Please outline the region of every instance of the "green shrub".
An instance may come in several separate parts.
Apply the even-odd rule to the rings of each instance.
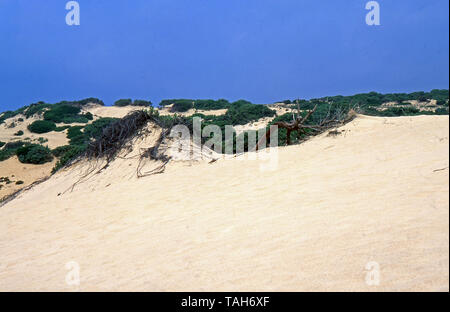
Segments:
[[[16,136],[20,136],[24,134],[25,133],[21,130],[20,130],[15,133],[13,134]]]
[[[57,162],[52,170],[52,174],[56,172],[63,167],[72,160],[79,156],[80,155],[86,150],[86,146],[70,146],[70,148],[68,148]]]
[[[52,154],[56,157],[58,157],[58,158],[62,156],[67,152],[73,148],[73,146],[69,145],[63,145],[65,146],[61,146],[54,148],[56,149],[51,150]]]
[[[114,102],[114,106],[118,106],[120,107],[132,105],[132,100],[130,99],[120,99]]]
[[[16,154],[18,157],[20,162],[24,163],[37,164],[41,164],[52,161],[53,157],[49,148],[41,145],[35,144],[27,144],[17,149]]]
[[[9,118],[17,116],[19,114],[23,114],[24,112],[27,108],[27,106],[25,106],[23,107],[18,109],[14,111],[7,111],[0,114],[0,124],[4,123],[5,120]]]
[[[171,108],[171,112],[185,112],[192,108],[200,110],[212,110],[225,109],[229,107],[230,103],[225,99],[214,100],[210,99],[199,99],[195,100],[191,99],[169,99],[165,100],[162,100],[159,105],[162,107],[167,106],[173,104],[173,107]]]
[[[448,107],[446,108],[438,108],[435,110],[435,114],[440,115],[449,115],[449,111]]]
[[[86,117],[81,115],[76,115],[78,116],[72,116],[64,117],[62,120],[62,122],[66,124],[79,123],[87,123],[90,121]]]
[[[44,120],[51,121],[56,122],[54,123],[59,123],[67,121],[71,121],[71,119],[76,119],[81,109],[78,107],[70,105],[52,105],[51,108],[44,113]]]
[[[82,118],[83,117],[89,120],[93,120],[93,116],[92,113],[88,112],[84,114],[82,114]]]
[[[104,128],[108,126],[113,122],[119,120],[118,118],[112,118],[106,117],[104,118],[100,118],[89,124],[84,128],[84,133],[87,139],[94,138],[96,138],[101,135]]]
[[[171,108],[170,111],[175,113],[176,112],[185,112],[195,107],[193,103],[194,103],[193,101],[185,100],[182,100],[175,102]]]
[[[65,126],[56,127],[54,130],[54,131],[59,132],[61,132],[71,127],[69,125],[65,125]]]
[[[52,154],[59,159],[52,171],[54,173],[71,161],[86,151],[87,143],[91,138],[95,138],[102,134],[103,129],[108,126],[113,122],[119,119],[116,118],[99,118],[92,123],[84,127],[82,126],[76,126],[70,127],[67,133],[67,136],[70,140],[68,145],[59,147],[52,150]]]
[[[70,145],[80,145],[84,144],[86,140],[85,137],[84,133],[82,132],[83,126],[73,126],[69,128],[67,132],[67,137],[70,141],[69,142]]]
[[[56,125],[54,122],[45,120],[37,120],[28,126],[28,130],[33,133],[39,133],[37,134],[46,133],[52,131],[56,129]]]
[[[0,161],[2,161],[6,160],[12,156],[15,155],[17,149],[26,144],[25,142],[21,141],[13,141],[15,142],[10,142],[5,144],[4,146],[0,151]]]
[[[82,129],[85,128],[82,126],[71,126],[73,127],[69,127],[67,133],[67,138],[70,139],[71,139],[77,136],[82,135],[83,135]]]
[[[90,97],[90,98],[83,99],[78,101],[66,102],[72,105],[78,105],[83,106],[89,104],[96,104],[104,106],[104,102],[101,100],[100,100],[97,98]]]
[[[412,107],[389,107],[388,109],[384,110],[377,110],[371,107],[364,109],[364,113],[374,116],[392,117],[403,116],[412,116],[422,114],[431,114],[426,112],[421,112],[420,110],[416,108],[411,106]]]
[[[0,142],[0,148],[4,146],[6,143],[1,141]]]
[[[52,105],[41,101],[40,102],[32,104],[28,107],[27,108],[24,113],[26,117],[27,118],[28,118],[36,114],[41,115],[45,110],[46,109],[51,107]]]
[[[19,180],[15,182],[16,185],[20,185],[24,184],[24,181],[20,180]]]
[[[4,150],[15,150],[20,147],[24,146],[26,143],[22,141],[14,141],[12,142],[6,143],[4,147]]]
[[[134,100],[132,104],[133,106],[137,106],[148,107],[152,106],[152,105],[151,101],[141,100]]]
[[[9,184],[13,182],[8,178],[10,177],[0,177],[0,183],[2,183]]]
[[[0,151],[0,161],[2,161],[6,160],[15,154],[15,151],[8,150],[2,149]]]

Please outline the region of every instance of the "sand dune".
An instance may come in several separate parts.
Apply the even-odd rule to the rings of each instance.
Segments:
[[[0,125],[0,141],[7,142],[15,141],[19,140],[26,141],[39,144],[38,139],[43,138],[47,140],[43,144],[50,148],[54,148],[60,146],[68,144],[68,140],[66,137],[66,131],[58,132],[54,131],[47,133],[38,134],[30,132],[26,127],[36,120],[43,118],[31,117],[27,119],[22,115],[18,115],[17,117],[7,119],[5,123]],[[22,130],[24,134],[20,136],[13,135],[20,130]],[[9,127],[13,122],[15,125],[13,128]],[[22,117],[24,121],[17,120]],[[60,126],[65,124],[56,124]]]
[[[144,178],[136,179],[136,158],[118,159],[107,169],[67,191],[80,176],[87,163],[62,171],[0,208],[0,290],[83,291],[137,290],[146,291],[449,291],[449,285],[449,120],[448,116],[433,116],[382,118],[360,116],[342,128],[337,136],[320,135],[301,145],[278,148],[278,167],[273,171],[260,171],[261,162],[241,157],[209,163],[178,162],[170,164],[165,173]],[[65,281],[68,271],[65,266],[71,260],[79,264],[81,281],[79,286],[67,285]],[[379,264],[380,281],[378,286],[366,285],[367,265],[371,261]],[[144,146],[153,144],[151,137],[138,144]]]
[[[18,159],[16,155],[6,160],[0,162],[0,176],[4,177],[8,177],[13,183],[3,185],[0,189],[0,199],[7,195],[9,195],[20,189],[28,186],[34,182],[50,175],[52,169],[56,162],[56,158],[51,162],[46,163],[41,165],[27,164],[21,163]],[[24,184],[16,184],[17,181],[22,181]]]

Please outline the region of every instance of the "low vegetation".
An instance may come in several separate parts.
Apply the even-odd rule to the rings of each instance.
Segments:
[[[65,105],[54,105],[43,114],[44,120],[51,121],[57,123],[64,123],[68,124],[73,123],[87,123],[91,120],[93,120],[93,116],[90,112],[86,113],[81,113],[81,108],[77,106],[69,105],[63,104]]]
[[[410,116],[422,114],[448,114],[449,90],[435,89],[429,92],[397,93],[382,94],[375,92],[357,94],[350,96],[333,96],[307,100],[299,100],[302,109],[312,109],[316,104],[320,106],[325,104],[330,103],[337,107],[348,105],[358,108],[361,113],[369,115],[390,117],[395,116]],[[421,110],[412,106],[409,101],[428,102],[432,100],[436,100],[436,105],[441,106],[433,111]],[[397,107],[390,107],[386,108],[382,107],[384,103],[395,103]],[[295,101],[286,100],[282,103],[295,105]]]
[[[30,132],[39,134],[46,133],[53,131],[56,129],[56,125],[54,122],[45,120],[36,120],[27,127]]]
[[[82,100],[76,101],[63,101],[53,104],[46,103],[42,101],[25,106],[18,109],[14,111],[7,111],[0,115],[0,124],[4,123],[6,119],[14,117],[21,114],[28,118],[29,118],[35,115],[40,116],[48,111],[56,110],[57,112],[49,114],[46,120],[51,120],[56,118],[58,120],[63,120],[61,121],[52,120],[55,122],[64,122],[66,123],[81,122],[85,123],[92,119],[90,115],[79,114],[80,110],[76,113],[72,112],[73,113],[68,113],[69,109],[65,108],[61,109],[60,106],[67,107],[76,107],[80,109],[87,104],[91,104],[104,105],[103,101],[96,98],[87,98]],[[59,116],[58,111],[64,113]],[[23,122],[23,118],[18,118],[22,119]]]
[[[122,107],[127,106],[133,106],[148,107],[152,106],[152,105],[151,101],[143,100],[137,100],[137,99],[133,101],[130,99],[121,99],[114,102],[114,106]]]
[[[0,161],[15,155],[24,163],[46,163],[55,157],[59,159],[52,172],[55,172],[82,154],[91,156],[106,155],[112,158],[128,137],[143,127],[141,121],[152,120],[166,130],[177,124],[186,124],[192,132],[192,122],[194,117],[201,117],[203,126],[218,125],[225,136],[225,125],[244,125],[266,117],[274,117],[265,130],[269,129],[270,125],[279,124],[289,125],[295,122],[292,113],[276,116],[275,111],[264,105],[259,105],[243,100],[231,103],[224,99],[215,100],[207,99],[182,99],[164,100],[158,105],[162,107],[171,106],[170,111],[176,114],[162,117],[153,109],[151,101],[141,100],[122,99],[115,102],[115,106],[126,106],[151,107],[148,111],[132,114],[122,119],[110,118],[101,118],[94,121],[91,113],[84,113],[81,108],[89,103],[104,105],[102,101],[95,98],[91,98],[78,101],[64,101],[53,104],[38,102],[14,111],[8,111],[0,114],[0,124],[4,123],[6,119],[20,115],[17,121],[37,115],[43,120],[37,120],[28,125],[28,130],[37,134],[53,131],[67,131],[68,144],[51,150],[41,145],[48,139],[40,138],[36,141],[41,144],[31,144],[28,139],[8,143],[0,142]],[[305,117],[308,110],[316,109],[302,124],[302,131],[288,131],[288,127],[279,129],[279,145],[299,142],[316,133],[314,126],[320,125],[331,116],[342,118],[352,109],[358,109],[360,113],[376,116],[411,116],[423,114],[449,114],[449,90],[436,90],[426,92],[381,94],[374,92],[357,94],[352,96],[341,96],[325,97],[308,100],[299,100],[300,108],[299,117]],[[195,113],[195,110],[217,110],[226,109],[225,114],[217,116]],[[423,103],[431,103],[430,100],[434,100],[433,109],[423,110],[409,102],[416,101]],[[186,117],[176,115],[194,108],[194,115]],[[296,100],[284,100],[284,104],[293,108],[297,107]],[[243,134],[246,147],[250,130]],[[228,143],[223,136],[222,141],[223,149]],[[23,135],[23,131],[19,130],[14,135]],[[64,123],[68,125],[57,126],[56,123]],[[74,123],[80,123],[84,125],[69,125]],[[203,142],[210,138],[202,138]]]
[[[16,154],[20,162],[24,163],[33,164],[43,164],[52,161],[53,157],[49,148],[38,144],[27,144],[17,149]]]
[[[117,118],[100,118],[85,126],[73,126],[67,129],[67,137],[69,140],[69,145],[59,147],[52,150],[52,154],[59,159],[56,164],[52,171],[52,173],[57,171],[76,158],[82,154],[86,152],[89,142],[101,136],[105,128],[106,128],[112,123],[118,120]]]
[[[166,100],[162,100],[158,106],[163,107],[174,104],[173,105],[170,110],[172,112],[185,112],[190,109],[205,110],[213,110],[224,109],[229,108],[230,102],[224,99],[214,100],[208,99],[204,100],[200,99],[196,100],[188,99],[168,99]]]
[[[14,155],[16,154],[17,149],[23,146],[30,143],[28,143],[21,141],[15,141],[7,143],[6,143],[0,151],[0,161],[3,161],[8,159]]]

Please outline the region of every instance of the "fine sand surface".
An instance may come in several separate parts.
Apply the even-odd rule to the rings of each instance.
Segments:
[[[53,158],[53,161],[40,165],[31,164],[27,164],[21,163],[18,159],[16,155],[6,160],[0,162],[0,177],[7,177],[13,182],[9,184],[3,183],[0,184],[4,186],[0,188],[0,199],[6,196],[11,194],[20,189],[28,186],[34,182],[38,180],[42,179],[50,175],[52,169],[55,165],[57,160]],[[22,181],[24,184],[16,184],[17,181]]]
[[[210,164],[205,161],[171,163],[163,174],[136,179],[136,159],[117,159],[110,167],[66,192],[79,177],[86,163],[61,172],[0,208],[0,291],[291,291],[449,291],[449,116],[432,116],[385,118],[360,116],[340,129],[340,135],[330,136],[325,133],[301,145],[278,148],[278,164],[273,171],[262,171],[260,165],[267,164],[267,160],[250,160],[248,156],[221,160]],[[80,282],[78,286],[66,284],[67,264],[72,261],[79,264]],[[366,265],[371,261],[379,264],[379,286],[366,284]]]

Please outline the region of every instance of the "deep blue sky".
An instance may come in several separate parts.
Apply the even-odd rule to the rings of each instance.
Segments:
[[[17,108],[40,100],[52,103],[62,100],[72,100],[97,96],[108,105],[120,98],[151,99],[155,104],[164,98],[225,98],[232,100],[244,98],[256,103],[268,103],[289,98],[306,98],[373,91],[386,92],[406,92],[449,87],[449,0],[380,0],[381,12],[381,26],[368,27],[365,23],[365,0],[103,0],[79,0],[81,11],[81,25],[68,27],[65,22],[65,0],[0,0],[0,111]]]

